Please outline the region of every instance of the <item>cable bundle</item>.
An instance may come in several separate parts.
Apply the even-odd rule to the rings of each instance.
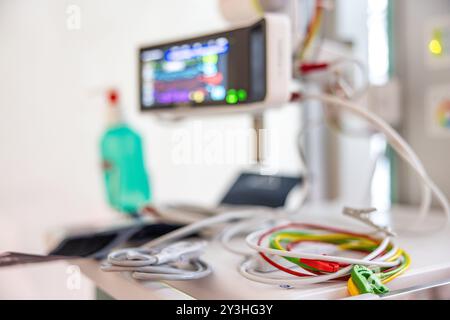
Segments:
[[[241,273],[247,278],[260,282],[290,286],[302,285],[334,280],[348,281],[348,291],[353,295],[364,293],[382,294],[388,291],[384,284],[394,279],[408,269],[411,260],[405,251],[396,246],[390,237],[385,237],[381,239],[364,234],[349,232],[344,230],[316,225],[292,223],[260,232],[251,233],[246,239],[249,246],[258,252],[261,257],[272,266],[286,274],[292,275],[288,277],[269,276],[266,272],[260,272],[253,259],[246,262],[240,268]],[[334,256],[296,250],[298,246],[306,243],[310,244],[317,243],[332,245],[339,255]]]
[[[318,35],[320,31],[323,19],[324,11],[324,6],[322,0],[316,0],[314,12],[309,22],[307,27],[307,31],[304,37],[304,39],[297,55],[300,61],[304,60],[307,52]]]

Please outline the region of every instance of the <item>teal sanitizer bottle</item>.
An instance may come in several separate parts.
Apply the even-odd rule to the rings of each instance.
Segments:
[[[132,129],[124,122],[119,105],[119,97],[116,91],[112,90],[108,92],[108,100],[109,104],[108,108],[109,122],[108,127],[101,140],[101,153],[104,178],[108,201],[111,206],[119,211],[132,215],[137,214],[142,206],[151,201],[151,191],[147,174],[145,167],[142,140],[139,134]]]

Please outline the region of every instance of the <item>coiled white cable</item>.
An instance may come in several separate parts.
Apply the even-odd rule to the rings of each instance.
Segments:
[[[342,263],[366,265],[370,266],[387,267],[398,265],[399,261],[386,261],[394,255],[398,248],[392,241],[390,237],[386,237],[376,249],[362,259],[354,259],[342,257],[337,257],[320,255],[301,252],[292,252],[273,249],[257,245],[255,239],[261,236],[262,232],[256,232],[248,236],[246,240],[248,245],[259,252],[278,256],[311,259],[318,259],[324,261],[330,261]],[[241,275],[250,280],[267,284],[273,284],[283,286],[297,287],[302,285],[306,285],[320,283],[338,279],[349,274],[352,269],[352,265],[346,267],[334,273],[323,275],[313,275],[309,277],[299,278],[295,278],[291,276],[284,276],[272,275],[260,272],[256,269],[257,261],[255,258],[250,258],[242,263],[239,267],[239,271]],[[390,244],[393,244],[389,252],[378,258]]]
[[[141,280],[190,280],[202,278],[210,274],[212,270],[208,264],[199,259],[206,245],[206,242],[185,242],[177,242],[170,245],[161,250],[142,248],[131,248],[121,249],[111,252],[108,256],[107,261],[102,264],[101,269],[108,272],[130,272],[133,278]]]
[[[373,266],[384,267],[392,267],[398,265],[399,261],[397,260],[389,262],[373,260],[348,258],[344,257],[309,253],[303,252],[296,252],[286,251],[265,247],[257,244],[257,240],[265,231],[254,232],[246,237],[246,242],[249,247],[260,253],[265,253],[267,254],[285,257],[298,258],[335,262],[345,264],[357,264]],[[382,240],[380,247],[386,248],[391,241],[391,237],[387,237]],[[398,249],[395,245],[393,249]],[[396,252],[397,250],[393,251]]]

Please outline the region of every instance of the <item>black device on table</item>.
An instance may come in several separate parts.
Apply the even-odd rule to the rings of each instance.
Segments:
[[[273,208],[279,208],[284,206],[288,196],[295,186],[303,184],[303,177],[275,175],[264,175],[255,173],[245,172],[239,175],[221,201],[221,205],[242,205],[261,206]]]
[[[128,242],[134,245],[139,245],[150,240],[182,227],[182,225],[159,223],[137,223],[139,224],[114,229],[90,233],[74,235],[66,237],[60,244],[49,253],[51,255],[66,256],[87,257],[97,259],[102,259],[114,248],[123,243]]]

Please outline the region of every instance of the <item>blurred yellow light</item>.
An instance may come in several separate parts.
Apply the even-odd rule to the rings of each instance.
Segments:
[[[434,39],[430,41],[429,45],[429,49],[432,54],[437,55],[441,55],[443,50],[442,51],[442,46],[440,42],[438,40]]]
[[[191,95],[193,96],[193,100],[197,103],[200,103],[204,101],[205,97],[204,93],[201,91],[196,91]]]

